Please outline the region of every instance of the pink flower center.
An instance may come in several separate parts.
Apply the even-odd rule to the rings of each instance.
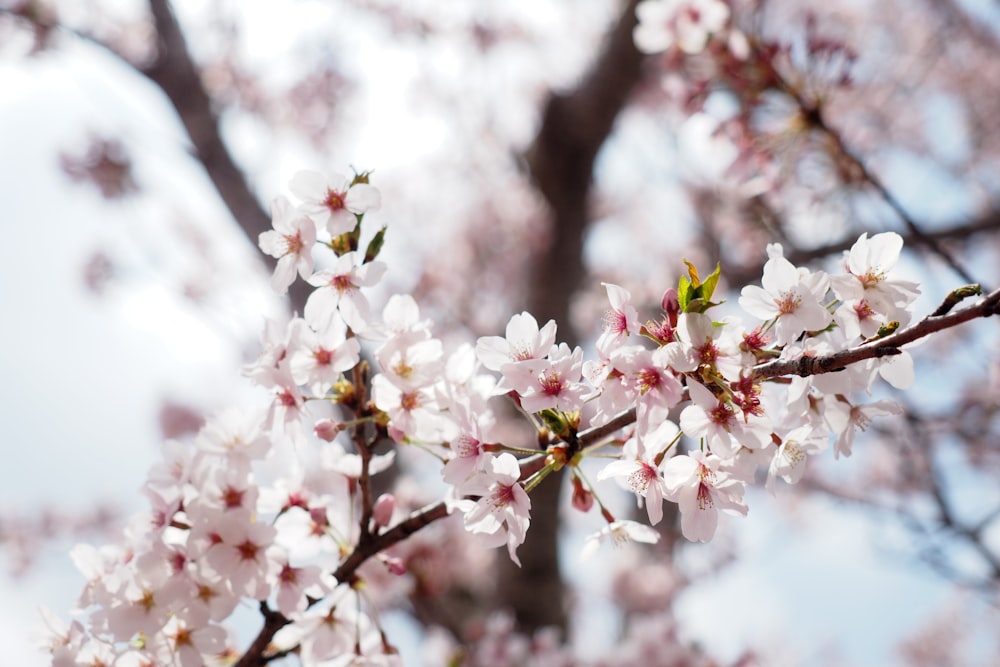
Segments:
[[[350,274],[332,276],[329,285],[340,294],[350,291],[356,288],[356,287],[352,281]]]
[[[801,304],[801,296],[792,291],[783,292],[778,299],[773,299],[778,308],[780,314],[791,314],[795,312]]]
[[[866,321],[874,315],[874,312],[869,305],[866,300],[862,300],[853,306],[854,311],[859,321]]]
[[[345,208],[345,203],[346,193],[336,192],[328,189],[326,197],[322,202],[322,205],[332,213],[335,213]]]
[[[641,395],[660,386],[662,379],[660,373],[655,369],[649,368],[638,371],[637,376],[638,384]]]
[[[645,494],[650,484],[656,477],[656,471],[650,464],[639,461],[640,467],[628,476],[627,480],[629,485],[633,492],[638,493]]]
[[[699,355],[699,359],[702,364],[714,365],[718,359],[719,353],[718,349],[711,340],[707,340],[697,351]]]
[[[511,505],[514,501],[514,496],[513,487],[510,485],[498,484],[491,496],[490,501],[494,508],[499,509]]]
[[[463,434],[452,444],[457,455],[462,458],[477,457],[480,453],[480,441],[467,434]]]
[[[229,486],[227,486],[222,493],[222,502],[226,509],[233,509],[241,507],[243,503],[244,494],[244,490],[239,489]]]
[[[605,313],[604,320],[604,324],[607,331],[615,334],[628,333],[627,320],[624,312],[617,310],[610,310]]]
[[[716,407],[709,411],[708,415],[712,422],[722,426],[727,427],[734,414],[734,412],[730,406],[723,402],[719,402]]]
[[[562,392],[565,387],[563,379],[555,372],[542,373],[539,379],[539,385],[542,393],[548,396],[557,396]]]
[[[293,254],[297,255],[300,254],[304,247],[300,232],[297,232],[293,235],[284,235],[286,246],[286,250],[284,255]]]
[[[420,406],[420,394],[417,392],[409,392],[402,395],[400,402],[402,409],[409,412]]]
[[[331,364],[333,356],[333,353],[329,350],[322,348],[320,348],[314,351],[313,355],[318,366],[327,366]]]
[[[255,560],[260,549],[260,547],[249,540],[246,540],[235,547],[242,561],[246,561]]]

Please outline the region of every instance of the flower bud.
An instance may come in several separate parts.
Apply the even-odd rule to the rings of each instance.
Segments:
[[[395,499],[393,495],[387,493],[379,496],[376,500],[373,507],[373,518],[376,525],[380,527],[384,527],[388,526],[392,519],[395,505]]]
[[[668,316],[671,327],[676,327],[680,308],[678,293],[677,288],[669,288],[664,293],[661,299],[661,307]]]
[[[573,477],[572,506],[576,509],[585,513],[589,511],[593,505],[594,501],[593,494],[583,486],[582,481],[577,477]]]
[[[398,576],[401,576],[407,573],[407,569],[405,563],[399,558],[394,556],[390,556],[380,553],[379,558],[391,573]]]
[[[327,418],[324,418],[317,421],[314,425],[314,433],[321,439],[327,442],[332,442],[336,437],[344,428],[343,424]]]

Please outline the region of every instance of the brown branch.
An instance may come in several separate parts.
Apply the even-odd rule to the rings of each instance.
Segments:
[[[448,509],[445,502],[441,501],[427,506],[410,514],[408,518],[357,547],[340,565],[332,575],[339,582],[348,582],[353,579],[358,568],[371,557],[397,544],[433,522],[448,516]],[[262,601],[261,610],[265,623],[250,646],[234,667],[263,667],[271,659],[264,654],[275,634],[291,621],[284,616],[272,610]]]
[[[753,378],[760,380],[791,375],[797,375],[803,377],[841,370],[851,364],[866,360],[901,354],[902,346],[942,330],[953,327],[976,318],[987,317],[1000,313],[1000,288],[983,298],[973,306],[943,315],[929,315],[916,324],[879,339],[864,343],[856,347],[824,356],[803,356],[797,359],[773,361],[757,367],[753,370]]]

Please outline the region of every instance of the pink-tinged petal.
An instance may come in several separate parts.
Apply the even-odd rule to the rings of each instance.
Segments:
[[[693,510],[681,513],[681,526],[683,536],[690,541],[707,542],[713,538],[718,522],[718,511],[713,507],[700,508],[696,506]]]
[[[762,320],[767,320],[772,318],[778,314],[779,310],[773,296],[767,291],[759,286],[751,285],[747,285],[742,288],[740,297],[738,301],[739,305],[748,313]]]
[[[297,258],[293,255],[289,254],[280,258],[277,263],[271,280],[271,284],[273,289],[280,294],[287,294],[288,287],[294,282],[297,269]]]
[[[345,202],[346,207],[352,212],[359,214],[378,209],[381,204],[381,196],[379,190],[370,184],[359,183],[354,185],[348,190]]]

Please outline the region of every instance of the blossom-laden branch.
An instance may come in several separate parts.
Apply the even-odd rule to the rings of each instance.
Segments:
[[[594,358],[584,360],[583,349],[558,342],[555,320],[541,325],[529,312],[513,315],[503,336],[486,336],[447,352],[411,296],[395,295],[377,312],[367,297],[387,269],[378,259],[384,228],[362,245],[364,219],[381,204],[366,172],[348,177],[299,172],[290,183],[299,205],[281,197],[272,208],[274,229],[261,235],[260,247],[278,260],[272,285],[281,292],[300,275],[314,288],[301,316],[267,330],[264,350],[246,374],[274,396],[266,413],[230,411],[210,419],[189,448],[170,444],[167,463],[152,470],[143,491],[150,498],[149,530],[115,553],[79,548],[74,557],[89,579],[79,607],[93,609],[87,628],[79,622],[53,637],[54,656],[201,665],[212,655],[235,655],[220,624],[242,600],[257,600],[265,622],[236,665],[257,667],[295,651],[308,666],[344,656],[395,666],[400,659],[378,623],[378,610],[365,591],[373,575],[361,566],[376,561],[395,577],[406,573],[406,562],[394,554],[409,537],[450,514],[460,514],[465,535],[483,547],[505,547],[514,564],[531,524],[531,492],[551,474],[568,467],[573,477],[573,506],[585,512],[598,505],[602,525],[588,540],[588,551],[608,540],[656,541],[652,527],[614,517],[579,465],[591,455],[610,459],[595,479],[618,479],[631,489],[653,525],[663,520],[665,502],[678,505],[683,536],[696,542],[713,539],[721,514],[747,515],[744,491],[766,464],[767,486],[801,479],[807,459],[834,445],[834,454],[850,456],[854,433],[874,417],[899,410],[887,402],[853,403],[851,397],[870,386],[877,374],[899,388],[913,382],[903,345],[951,326],[997,313],[1000,291],[957,311],[959,302],[980,293],[976,285],[954,291],[932,315],[903,330],[920,286],[891,276],[903,243],[897,234],[862,235],[845,256],[844,273],[832,275],[791,265],[778,244],[770,246],[760,285],[744,286],[738,304],[761,323],[747,326],[736,318],[712,318],[721,266],[703,277],[694,265],[664,294],[658,315],[642,324],[627,289],[605,284],[610,307]],[[439,461],[448,496],[407,514],[391,493],[375,499],[371,478],[387,468],[400,447],[421,450]],[[537,429],[538,448],[514,447],[499,441],[493,404],[502,397],[512,400]],[[317,272],[308,257],[323,247],[336,257]],[[700,442],[698,449],[679,454],[675,447],[683,434]],[[371,362],[361,360],[361,340],[374,346]],[[780,375],[800,376],[787,383],[762,382]],[[389,440],[389,454],[375,454],[374,445]],[[783,413],[770,413],[764,405],[788,406]]]
[[[776,360],[757,367],[753,370],[753,377],[758,380],[793,375],[801,377],[844,370],[847,366],[863,361],[901,354],[903,346],[935,333],[975,319],[988,317],[1000,314],[1000,289],[989,293],[973,305],[954,312],[950,312],[958,301],[975,293],[981,293],[977,285],[955,289],[934,312],[917,323],[889,335],[872,340],[853,348],[822,356],[804,355],[796,359]]]

